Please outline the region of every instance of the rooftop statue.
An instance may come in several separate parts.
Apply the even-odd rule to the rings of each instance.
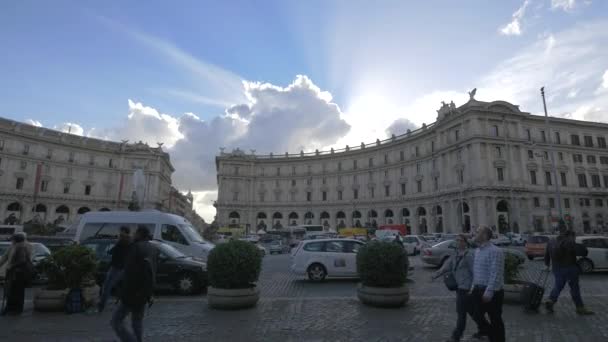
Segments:
[[[476,94],[477,89],[475,88],[469,92],[468,93],[470,97],[470,100],[475,100],[474,98]]]

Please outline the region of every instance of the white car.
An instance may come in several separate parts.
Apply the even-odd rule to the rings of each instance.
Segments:
[[[408,254],[413,255],[419,254],[423,248],[427,248],[432,245],[427,241],[425,237],[421,235],[407,235],[402,238],[404,246]]]
[[[501,235],[494,235],[494,236],[491,240],[492,243],[497,246],[508,246],[512,244],[511,239],[508,237],[504,235],[500,234]]]
[[[588,250],[588,255],[585,257],[579,257],[578,264],[583,273],[608,269],[608,237],[600,236],[580,236],[576,238],[576,242],[585,246]]]
[[[292,253],[292,264],[291,269],[293,273],[300,275],[307,275],[311,281],[322,281],[327,277],[335,277],[356,278],[358,277],[356,261],[356,256],[358,251],[365,243],[354,239],[321,239],[319,240],[306,240],[299,243]]]

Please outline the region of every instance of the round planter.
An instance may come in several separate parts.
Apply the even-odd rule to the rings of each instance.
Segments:
[[[92,307],[96,305],[99,300],[100,287],[96,284],[92,286],[83,287],[82,290],[82,296],[85,307]]]
[[[49,312],[60,311],[64,311],[66,298],[69,289],[57,290],[37,289],[34,293],[33,302],[34,310],[39,311],[45,311]]]
[[[400,307],[409,301],[409,291],[407,285],[404,284],[402,287],[390,288],[372,287],[359,284],[358,286],[357,293],[359,300],[364,304],[377,307]]]
[[[208,287],[207,293],[208,303],[209,307],[216,309],[238,309],[249,308],[255,306],[259,299],[259,291],[257,287],[241,289],[223,289],[211,287]]]

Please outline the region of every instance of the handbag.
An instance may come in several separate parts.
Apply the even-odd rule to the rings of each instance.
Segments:
[[[456,263],[456,264],[453,269],[452,269],[444,275],[443,279],[446,287],[449,291],[456,291],[458,288],[458,284],[454,275],[454,270],[457,269],[459,264],[465,256],[462,256]]]

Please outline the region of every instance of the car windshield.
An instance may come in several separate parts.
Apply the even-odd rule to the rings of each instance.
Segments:
[[[158,243],[157,245],[160,251],[165,254],[169,257],[172,258],[184,258],[187,256],[172,246],[167,244],[162,243]]]
[[[210,243],[202,238],[200,234],[190,225],[183,224],[179,224],[180,228],[182,228],[183,233],[187,236],[188,240],[195,242],[204,243]]]
[[[45,246],[43,244],[37,243],[32,244],[35,250],[33,252],[34,256],[47,256],[51,254],[50,250]]]

